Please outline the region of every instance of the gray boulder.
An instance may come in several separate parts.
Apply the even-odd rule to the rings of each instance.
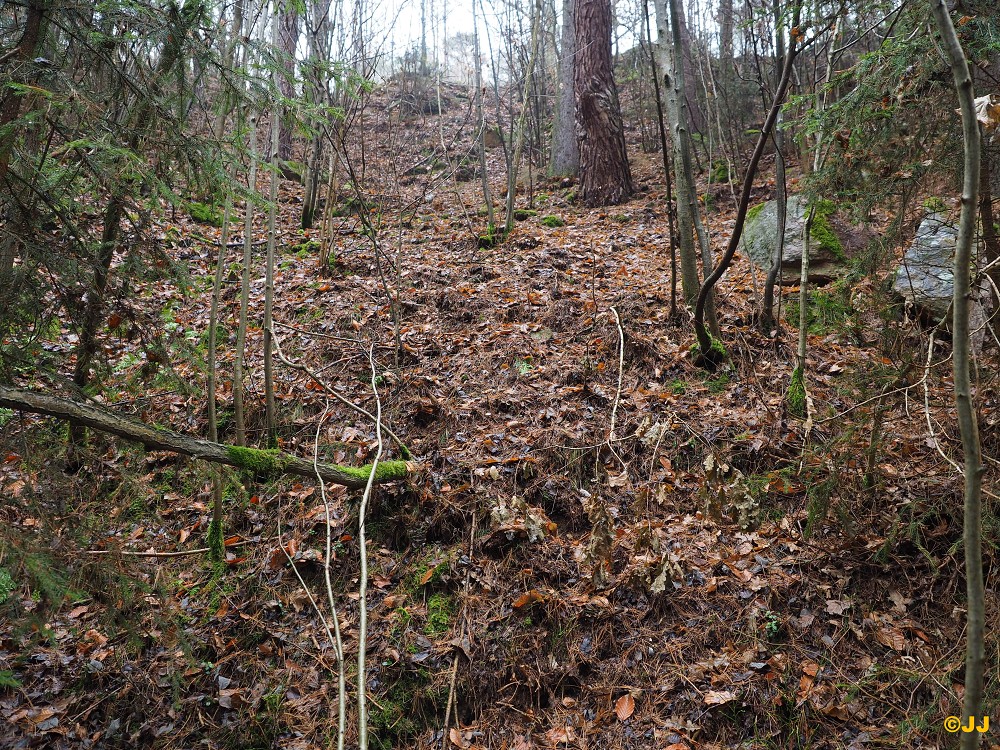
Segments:
[[[809,280],[811,284],[826,284],[839,277],[846,258],[844,246],[843,229],[832,221],[833,204],[827,201],[819,201],[813,221],[810,243]],[[777,244],[777,201],[772,200],[750,209],[741,239],[742,248],[756,266],[766,272],[771,267]],[[808,204],[801,196],[790,196],[786,203],[786,223],[780,279],[781,284],[797,284],[800,278],[803,243],[803,232]]]
[[[903,262],[896,270],[893,287],[916,313],[934,325],[948,317],[946,323],[949,328],[954,285],[953,265],[958,235],[958,224],[949,223],[941,213],[929,212],[921,222],[913,241],[904,254]],[[992,308],[991,285],[984,278],[972,295],[970,309],[970,324],[973,346],[976,351],[981,351],[985,338],[987,321]]]
[[[892,288],[918,311],[936,322],[940,321],[949,313],[954,287],[953,265],[958,233],[957,225],[948,223],[942,214],[930,211],[921,222],[913,241],[905,252],[902,264],[896,272]]]

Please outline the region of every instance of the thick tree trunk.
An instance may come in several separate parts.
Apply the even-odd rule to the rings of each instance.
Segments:
[[[611,9],[609,0],[577,0],[574,17],[576,40],[574,83],[576,97],[582,200],[589,206],[615,205],[629,199],[634,192],[626,150],[618,97],[612,72],[611,49]]]
[[[50,416],[139,443],[150,450],[169,451],[214,463],[232,466],[264,474],[290,474],[306,477],[316,477],[318,468],[311,461],[276,451],[262,451],[217,443],[152,426],[123,417],[109,410],[86,403],[41,394],[34,391],[0,385],[0,407]],[[317,474],[325,481],[360,490],[366,486],[371,467],[356,468],[320,463]],[[406,478],[411,468],[406,461],[379,461],[374,480],[379,483]]]
[[[574,0],[563,0],[563,12],[562,44],[559,56],[558,77],[559,88],[557,109],[553,130],[549,171],[550,176],[575,176],[579,170],[580,156],[576,133],[576,106],[574,90],[575,28],[574,23]]]
[[[34,56],[42,34],[42,23],[46,3],[41,0],[34,0],[27,4],[27,15],[24,29],[17,47],[13,50],[11,59],[5,63],[12,71],[26,65]],[[5,129],[19,117],[24,91],[17,87],[10,86],[0,100],[0,133],[4,133]],[[14,142],[16,129],[10,129],[0,139],[0,182],[2,182],[8,170],[10,157]],[[30,83],[30,79],[16,81],[25,84]]]

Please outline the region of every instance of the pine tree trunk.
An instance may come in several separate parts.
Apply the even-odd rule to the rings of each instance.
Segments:
[[[577,130],[580,154],[581,198],[587,206],[602,206],[618,204],[628,200],[634,193],[626,148],[617,92],[612,72],[611,47],[611,9],[609,0],[577,0],[574,18],[576,41],[574,84],[577,106]]]

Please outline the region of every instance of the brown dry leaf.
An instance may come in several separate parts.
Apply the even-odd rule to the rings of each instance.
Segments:
[[[69,618],[75,619],[86,613],[90,607],[87,605],[81,605],[71,610],[68,614]]]
[[[95,629],[89,629],[84,635],[82,641],[86,643],[92,644],[95,646],[102,646],[106,644],[108,640],[108,638]]]
[[[225,709],[231,709],[238,708],[245,703],[242,696],[241,689],[223,689],[219,691],[219,705]]]
[[[635,702],[631,694],[626,694],[619,698],[615,705],[615,713],[620,721],[624,721],[631,717],[635,709]]]
[[[572,726],[555,727],[546,732],[546,738],[550,744],[554,746],[562,744],[567,744],[575,739],[575,732]]]
[[[826,603],[826,610],[829,614],[838,615],[844,614],[851,606],[851,602],[836,600],[828,600]]]
[[[545,601],[545,596],[534,588],[518,597],[513,604],[513,608],[518,610],[535,603]]]
[[[896,651],[904,651],[907,645],[907,641],[902,630],[896,627],[880,628],[876,633],[876,639],[884,645]]]
[[[823,714],[842,721],[847,721],[850,717],[849,713],[846,707],[847,706],[830,703],[820,709]]]
[[[283,548],[279,546],[272,550],[269,556],[267,566],[269,570],[277,570],[283,567],[286,563],[289,557],[294,557],[298,549],[298,543],[295,539],[291,539]]]
[[[470,743],[465,739],[462,732],[457,728],[451,728],[449,732],[449,738],[452,744],[462,749],[468,748]]]
[[[815,677],[818,673],[820,669],[820,665],[816,662],[811,660],[807,660],[802,663],[802,673],[811,677]]]
[[[419,580],[419,585],[423,586],[427,584],[434,576],[437,571],[437,565],[432,565],[428,567],[427,571],[423,574]]]
[[[810,694],[815,683],[815,678],[811,677],[807,675],[803,675],[800,679],[800,683],[799,687],[798,696],[799,700],[805,700]]]
[[[704,700],[707,705],[722,705],[735,700],[736,696],[733,692],[726,690],[721,691],[709,691],[705,693]]]

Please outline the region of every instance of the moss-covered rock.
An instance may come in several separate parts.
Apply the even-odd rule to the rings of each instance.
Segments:
[[[847,255],[842,237],[842,228],[835,219],[836,205],[830,200],[814,201],[814,211],[810,234],[810,246],[809,281],[815,284],[829,283],[839,277],[847,260]],[[776,251],[777,239],[777,201],[769,201],[748,209],[741,246],[758,268],[769,269]],[[786,221],[783,251],[781,282],[787,284],[797,284],[800,277],[805,222],[809,209],[809,202],[803,196],[790,196],[786,205]]]

